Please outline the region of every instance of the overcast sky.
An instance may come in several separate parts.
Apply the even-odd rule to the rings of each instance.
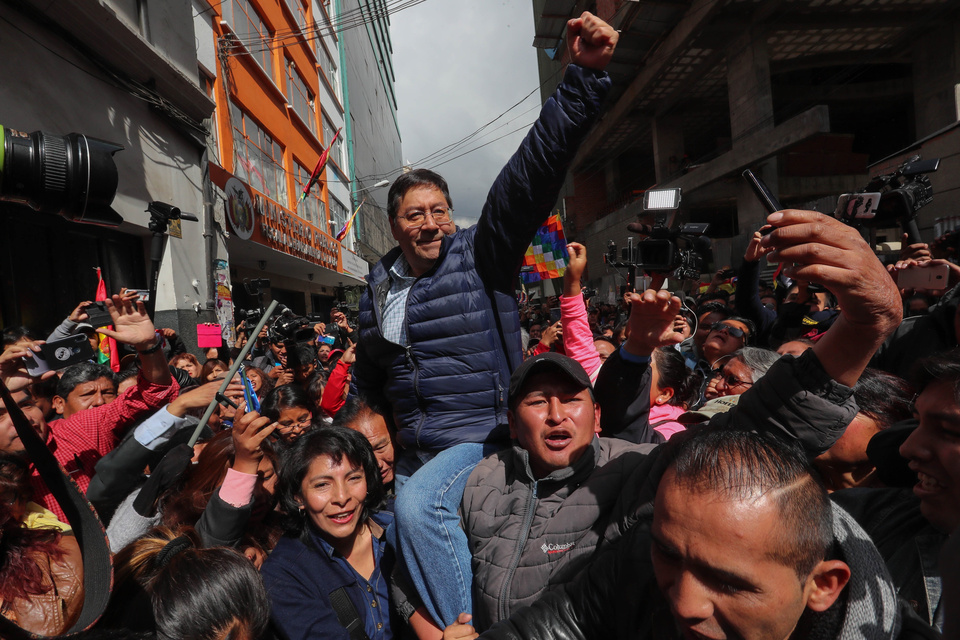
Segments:
[[[532,2],[528,0],[429,0],[391,15],[391,27],[403,161],[435,170],[445,177],[450,187],[457,223],[462,226],[476,222],[489,189],[500,170],[515,150],[539,112],[539,90],[468,143],[437,159],[420,162],[424,158],[467,136],[505,111],[539,86],[535,50],[532,45],[534,30]],[[517,129],[521,130],[455,160],[441,164],[445,160],[498,138]]]

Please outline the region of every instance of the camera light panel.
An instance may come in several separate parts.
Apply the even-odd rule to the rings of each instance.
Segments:
[[[644,193],[643,206],[644,210],[670,210],[678,208],[681,200],[681,188],[670,189],[649,190]]]

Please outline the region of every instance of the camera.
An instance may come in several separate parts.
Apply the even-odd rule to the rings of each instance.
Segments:
[[[711,241],[706,235],[710,225],[706,223],[688,223],[672,230],[667,223],[668,212],[679,209],[681,189],[648,190],[644,195],[643,211],[654,211],[654,222],[652,226],[638,222],[627,224],[627,230],[646,236],[634,244],[634,238],[628,238],[626,247],[622,249],[618,260],[616,244],[613,240],[609,242],[605,260],[608,264],[649,273],[663,273],[678,279],[698,279],[712,258]]]
[[[310,342],[314,340],[316,335],[309,320],[305,317],[297,316],[288,308],[284,307],[280,315],[275,318],[268,331],[268,337],[271,342],[277,343],[287,341],[292,341],[297,343]]]
[[[108,226],[119,226],[124,219],[110,207],[115,195],[118,183],[118,172],[112,156],[124,147],[113,143],[76,133],[60,136],[38,131],[27,133],[0,126],[0,200],[24,204],[43,213],[58,214],[72,221]]]
[[[916,223],[917,210],[933,201],[933,190],[927,173],[935,172],[939,168],[940,158],[923,161],[918,154],[901,164],[893,173],[875,176],[860,192],[840,195],[834,214],[836,218],[856,228],[868,227],[877,228],[900,226],[910,237],[910,242],[921,242]]]

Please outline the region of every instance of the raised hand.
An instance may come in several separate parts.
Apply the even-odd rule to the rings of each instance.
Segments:
[[[579,66],[602,71],[606,68],[612,57],[619,38],[619,33],[598,17],[588,12],[583,12],[579,18],[569,20],[567,24],[567,44],[571,62]]]
[[[630,315],[630,334],[625,344],[625,348],[629,353],[639,356],[649,356],[655,348],[680,343],[684,338],[683,334],[677,330],[674,321],[681,308],[681,301],[668,291],[648,289],[641,294],[633,293],[629,294],[632,307]]]
[[[105,305],[112,317],[114,329],[97,328],[97,332],[112,338],[119,342],[130,345],[139,350],[148,349],[156,343],[155,327],[142,302],[131,298],[122,298],[118,295],[114,295],[111,299],[106,300]]]
[[[587,259],[586,248],[581,244],[574,242],[567,242],[567,249],[568,258],[564,278],[564,296],[569,298],[580,294],[580,283],[587,264]]]
[[[761,240],[761,246],[773,249],[767,259],[772,262],[795,263],[784,269],[785,276],[825,285],[839,300],[840,316],[816,345],[813,350],[828,375],[841,384],[853,386],[879,345],[899,326],[902,319],[902,305],[899,291],[884,267],[858,231],[839,221],[814,211],[785,210],[771,214],[766,220],[776,228]]]
[[[256,412],[245,412],[246,404],[242,402],[236,412],[231,432],[235,447],[235,456],[232,468],[241,473],[256,474],[260,461],[264,455],[262,445],[263,441],[275,431],[278,425],[266,417],[262,417]]]

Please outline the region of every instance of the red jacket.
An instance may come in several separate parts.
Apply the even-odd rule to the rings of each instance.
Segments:
[[[177,397],[179,386],[174,379],[167,386],[150,383],[139,374],[137,385],[127,390],[113,402],[75,413],[69,418],[50,421],[46,443],[59,463],[77,484],[81,492],[85,493],[95,472],[95,464],[117,445],[125,430],[139,418],[156,411]],[[66,522],[65,514],[34,467],[31,478],[34,492],[33,500],[54,512],[60,520]]]

